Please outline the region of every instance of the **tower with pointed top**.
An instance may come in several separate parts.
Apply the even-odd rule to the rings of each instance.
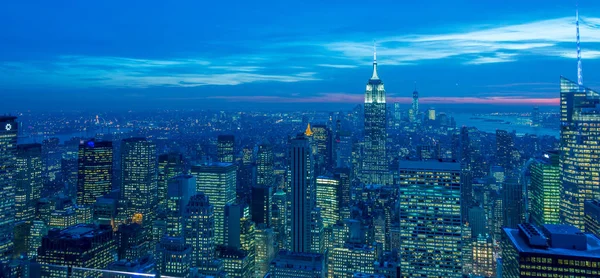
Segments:
[[[597,148],[600,142],[600,93],[582,86],[581,59],[579,44],[579,32],[577,31],[578,80],[575,82],[561,76],[560,81],[560,159],[559,164],[562,190],[561,203],[561,220],[565,223],[575,226],[581,230],[585,230],[584,209],[585,200],[600,199],[600,178],[598,174],[600,170],[600,153]],[[578,31],[578,19],[576,25]]]
[[[413,92],[413,97],[412,108],[413,114],[415,121],[418,121],[419,117],[419,94],[416,87],[416,82],[415,84],[415,88]]]
[[[578,76],[578,84],[579,86],[583,86],[582,66],[581,55],[580,38],[579,23],[578,8],[576,11],[576,35],[577,55],[577,64],[578,68],[577,72]]]
[[[388,166],[386,156],[386,139],[387,135],[386,128],[386,101],[384,85],[377,72],[376,48],[374,47],[373,73],[366,86],[364,110],[364,138],[365,152],[362,161],[363,165],[361,182],[368,184],[383,184],[387,183],[388,178]]]

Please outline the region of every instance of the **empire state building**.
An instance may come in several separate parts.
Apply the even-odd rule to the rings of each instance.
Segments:
[[[364,112],[364,155],[362,161],[362,176],[361,181],[366,184],[385,184],[388,180],[388,167],[386,153],[386,101],[384,85],[382,81],[378,76],[377,71],[376,51],[374,50],[373,73],[366,86]]]

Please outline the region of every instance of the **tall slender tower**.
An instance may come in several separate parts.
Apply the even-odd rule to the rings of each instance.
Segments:
[[[599,93],[582,86],[582,80],[578,25],[578,13],[576,24],[577,29],[578,55],[578,81],[574,82],[561,76],[560,83],[560,109],[561,113],[560,118],[561,122],[560,129],[560,174],[563,191],[561,198],[561,217],[563,221],[580,229],[585,230],[584,211],[584,201],[600,198],[600,179],[597,174],[600,170],[600,154],[595,151],[600,140],[600,115],[600,101],[597,97]]]
[[[13,236],[13,232],[15,216],[15,183],[14,179],[15,171],[15,164],[17,148],[17,135],[18,125],[16,121],[16,117],[8,116],[0,116],[0,261],[6,261],[10,258],[14,248]]]
[[[291,153],[291,176],[292,198],[291,202],[292,214],[291,229],[292,251],[297,252],[310,252],[311,240],[311,212],[314,206],[313,204],[315,195],[313,181],[313,162],[310,144],[307,138],[299,135],[298,137],[292,140]]]
[[[133,221],[146,226],[153,221],[155,211],[158,205],[157,168],[156,145],[145,138],[130,138],[122,140],[121,151],[121,161],[122,165],[121,180],[121,218],[125,220],[133,219]]]
[[[374,52],[373,73],[366,86],[364,112],[364,130],[365,134],[364,139],[365,151],[363,161],[362,178],[362,182],[369,184],[383,184],[387,182],[388,170],[386,151],[386,139],[387,135],[386,128],[386,102],[384,85],[377,72],[376,49]]]
[[[578,72],[577,70],[578,76],[578,84],[579,86],[583,86],[582,66],[581,55],[580,38],[579,23],[578,8],[576,11],[576,35],[577,55],[577,60]]]
[[[416,82],[415,84],[415,88],[413,92],[413,99],[412,106],[413,114],[415,121],[419,121],[419,94],[416,87]]]
[[[92,205],[96,202],[96,198],[107,194],[111,191],[112,187],[113,161],[113,149],[112,142],[109,141],[97,142],[92,139],[79,145],[78,158],[77,202],[78,205]]]

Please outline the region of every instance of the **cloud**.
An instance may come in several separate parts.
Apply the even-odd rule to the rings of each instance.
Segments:
[[[464,56],[467,60],[466,64],[475,65],[489,63],[510,62],[515,61],[522,56],[531,55],[567,58],[576,58],[575,43],[575,26],[573,17],[559,18],[499,26],[469,26],[465,31],[433,34],[412,34],[400,36],[383,36],[377,39],[377,51],[382,64],[395,65],[424,61],[460,57]],[[349,60],[359,61],[362,65],[368,63],[372,52],[372,44],[362,41],[344,41],[330,42],[325,44],[326,49],[341,54]],[[581,38],[584,44],[600,43],[600,18],[586,17],[580,21]],[[582,52],[583,59],[595,59],[600,58],[600,51],[584,48]]]
[[[117,87],[144,88],[158,86],[193,87],[209,85],[235,85],[258,82],[294,82],[319,80],[315,72],[307,71],[274,74],[264,71],[262,66],[252,66],[246,65],[241,62],[235,63],[229,61],[223,65],[203,59],[175,59],[171,60],[137,59],[122,57],[74,56],[59,56],[52,60],[46,61],[10,62],[0,63],[0,72],[11,76],[11,80],[18,80],[33,76],[38,77],[30,81],[30,84],[41,86],[54,85],[72,87]]]
[[[332,68],[343,69],[352,68],[356,68],[359,66],[355,65],[351,65],[333,64],[317,64],[317,66],[322,67]]]

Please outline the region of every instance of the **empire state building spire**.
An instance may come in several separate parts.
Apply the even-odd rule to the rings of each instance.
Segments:
[[[376,56],[377,58],[376,51],[376,46],[374,42],[373,49],[374,47],[374,51],[373,70],[373,74],[371,78],[372,79],[374,80],[379,79],[377,72],[377,63]]]

